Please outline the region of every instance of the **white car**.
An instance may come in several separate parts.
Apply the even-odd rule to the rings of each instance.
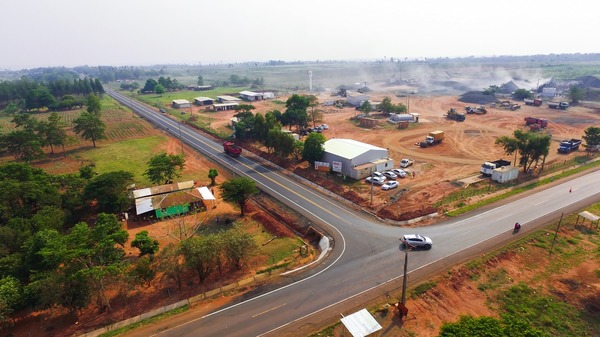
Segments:
[[[412,165],[414,162],[414,160],[408,159],[407,160],[406,158],[401,160],[400,165],[403,168],[405,168]]]
[[[386,177],[383,173],[376,171],[377,172],[373,172],[372,175],[374,177],[382,178],[385,182],[386,178]]]
[[[427,249],[431,249],[431,248],[433,244],[432,240],[428,237],[419,235],[417,234],[409,234],[405,235],[400,239],[406,248],[417,248],[421,247]]]
[[[385,177],[381,178],[382,177],[377,177],[373,176],[375,177],[367,177],[365,181],[367,183],[369,183],[377,185],[383,185],[385,182]]]
[[[386,181],[382,186],[382,190],[387,190],[391,189],[396,188],[399,186],[398,182],[394,181]]]
[[[407,176],[407,172],[401,169],[392,169],[391,172],[395,173],[398,177],[403,178],[405,178]]]
[[[329,128],[327,124],[323,124],[319,126],[322,128],[320,129],[324,130],[328,130]]]
[[[391,171],[387,171],[383,173],[384,176],[389,179],[396,180],[398,176],[393,172]]]

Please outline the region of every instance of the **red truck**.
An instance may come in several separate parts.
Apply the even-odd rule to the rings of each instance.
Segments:
[[[542,104],[542,99],[537,98],[539,99],[524,99],[524,103],[527,105],[536,106],[541,106]]]
[[[234,143],[230,141],[226,141],[223,143],[224,151],[224,152],[233,157],[239,157],[242,152],[242,148],[238,146]]]
[[[548,127],[548,120],[543,118],[529,117],[525,117],[524,119],[527,126],[530,126],[531,130],[537,130]]]

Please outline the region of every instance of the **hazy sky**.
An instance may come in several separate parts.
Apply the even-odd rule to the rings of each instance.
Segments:
[[[199,64],[278,60],[357,60],[403,58],[548,54],[555,53],[600,53],[597,35],[600,30],[597,2],[580,0],[560,1],[509,0],[497,1],[453,0],[302,0],[298,1],[272,0],[1,0],[0,23],[0,69],[17,69],[52,66],[105,65],[143,65],[180,63]]]

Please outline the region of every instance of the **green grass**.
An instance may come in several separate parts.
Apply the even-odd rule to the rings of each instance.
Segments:
[[[487,278],[487,282],[483,282],[479,284],[477,288],[481,291],[492,290],[497,289],[502,286],[510,282],[509,276],[507,272],[504,268],[502,268],[489,274]]]
[[[418,285],[413,289],[412,289],[410,297],[413,298],[420,296],[425,293],[429,290],[433,288],[435,288],[436,284],[434,281],[427,281],[429,282],[425,282]]]
[[[143,176],[143,172],[148,168],[146,164],[152,156],[157,154],[154,149],[162,142],[168,141],[165,136],[153,136],[144,138],[128,139],[117,142],[104,144],[100,143],[97,148],[81,150],[74,153],[75,158],[88,163],[95,163],[97,173],[104,173],[121,170],[128,171],[134,174],[136,183],[149,185],[151,183]]]
[[[156,316],[152,317],[130,325],[101,334],[99,337],[110,337],[119,335],[134,330],[138,328],[172,316],[179,314],[183,312],[188,311],[189,307],[184,305],[183,307],[178,308]]]

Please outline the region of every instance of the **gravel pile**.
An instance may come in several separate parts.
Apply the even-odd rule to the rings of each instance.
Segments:
[[[600,88],[600,79],[594,76],[581,76],[583,77],[576,78],[576,80],[581,82],[581,85],[585,88]]]
[[[481,91],[469,91],[463,94],[462,94],[458,101],[466,103],[472,103],[480,105],[486,105],[490,103],[492,103],[496,101],[496,99],[494,95],[486,95]]]

